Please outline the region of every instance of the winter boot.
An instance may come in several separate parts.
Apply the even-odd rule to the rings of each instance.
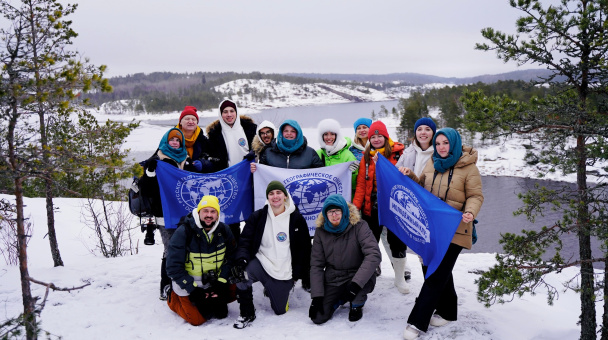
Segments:
[[[170,295],[172,291],[171,283],[161,288],[159,299],[163,301],[167,300]]]
[[[408,324],[405,330],[403,335],[405,340],[412,340],[417,339],[420,333],[420,329],[419,331],[415,326]]]
[[[430,321],[430,325],[436,327],[440,327],[445,325],[449,323],[450,321],[445,319],[439,315],[437,314],[433,314]]]
[[[241,329],[250,326],[256,317],[255,312],[255,308],[253,302],[252,288],[248,286],[248,289],[244,290],[237,289],[237,300],[239,303],[240,311],[240,315],[234,324],[234,328]]]
[[[403,294],[407,294],[410,292],[409,285],[406,281],[404,277],[404,273],[406,264],[406,258],[393,258],[393,267],[395,274],[394,284],[397,288],[399,292]]]
[[[160,291],[160,295],[159,299],[164,301],[168,297],[167,293],[171,288],[171,280],[168,276],[166,272],[166,258],[163,258],[161,262],[161,272]]]
[[[411,269],[408,264],[407,257],[405,258],[406,262],[404,273],[404,276],[405,280],[409,282],[411,278]]]
[[[348,319],[352,322],[355,322],[361,319],[363,314],[363,306],[359,306],[355,307],[351,305],[351,306]]]

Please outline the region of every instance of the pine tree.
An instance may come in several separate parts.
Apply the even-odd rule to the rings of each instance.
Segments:
[[[0,167],[1,175],[12,179],[15,198],[19,260],[24,310],[23,316],[28,340],[37,336],[36,300],[31,294],[29,273],[27,265],[27,248],[23,210],[24,185],[28,179],[38,179],[44,182],[44,190],[47,201],[47,219],[51,251],[55,265],[63,265],[55,237],[53,200],[57,174],[74,163],[78,163],[73,151],[66,148],[66,139],[57,138],[65,126],[73,124],[69,117],[80,106],[88,103],[79,100],[80,93],[91,91],[108,91],[112,89],[102,75],[105,67],[94,67],[69,48],[77,34],[70,28],[71,22],[64,18],[75,11],[76,5],[63,6],[55,0],[23,0],[19,2],[0,0],[3,15],[8,25],[0,30],[3,47],[0,51],[0,59],[3,65],[0,81],[0,140],[7,141],[1,144],[0,156],[7,161],[6,167]],[[77,135],[83,131],[73,131]]]
[[[606,140],[608,136],[608,38],[607,33],[608,3],[602,0],[582,1],[563,1],[559,4],[545,7],[538,1],[510,1],[511,6],[525,13],[517,22],[517,35],[509,35],[487,27],[481,31],[490,44],[478,44],[475,48],[485,51],[496,51],[499,58],[506,62],[514,61],[521,65],[530,63],[543,66],[552,71],[551,75],[542,81],[557,88],[557,94],[534,97],[528,101],[518,101],[506,96],[487,96],[481,91],[466,94],[464,100],[466,112],[465,121],[467,127],[491,136],[515,134],[528,134],[534,141],[536,160],[552,171],[560,171],[564,174],[575,173],[577,179],[574,191],[566,184],[559,190],[549,190],[541,186],[521,195],[524,206],[515,213],[523,214],[531,221],[547,209],[562,211],[562,218],[539,232],[523,230],[523,235],[506,234],[501,238],[504,254],[497,255],[498,264],[482,274],[478,282],[478,299],[488,305],[507,300],[503,296],[521,295],[544,286],[548,292],[548,303],[552,302],[559,291],[544,280],[545,275],[572,266],[580,266],[580,274],[564,284],[581,294],[580,339],[596,339],[596,299],[604,295],[604,312],[600,338],[608,339],[607,269],[602,276],[594,276],[593,263],[608,263],[608,258],[605,253],[597,259],[591,255],[591,236],[599,237],[606,246],[608,218],[607,211],[608,196],[606,190],[608,147]],[[580,259],[566,259],[561,256],[561,236],[568,233],[577,234]],[[588,186],[588,166],[605,166],[594,174],[600,183]],[[542,256],[550,249],[556,254],[548,259]]]

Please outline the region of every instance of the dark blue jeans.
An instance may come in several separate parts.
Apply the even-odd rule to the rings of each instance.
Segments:
[[[422,331],[426,332],[431,318],[434,312],[446,320],[453,321],[457,320],[457,295],[454,286],[452,271],[459,255],[463,248],[461,246],[451,243],[441,263],[434,273],[425,281],[417,298],[413,309],[410,314],[407,322]],[[423,271],[426,275],[426,267],[423,267]]]

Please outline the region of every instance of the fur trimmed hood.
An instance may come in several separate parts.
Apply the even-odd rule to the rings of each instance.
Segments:
[[[325,150],[328,155],[332,155],[344,148],[347,147],[347,141],[342,134],[340,125],[338,121],[330,118],[320,121],[317,127],[318,139],[320,148]],[[333,145],[330,146],[326,145],[322,135],[327,132],[331,132],[336,134],[336,138]]]
[[[356,207],[356,206],[351,203],[347,203],[347,204],[349,208],[349,223],[353,225],[357,224],[361,219],[361,217],[359,211]],[[315,223],[316,224],[316,228],[320,228],[324,225],[325,219],[323,216],[322,211],[318,216]]]

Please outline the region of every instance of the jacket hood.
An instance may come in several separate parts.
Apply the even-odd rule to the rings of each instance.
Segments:
[[[349,210],[349,223],[353,225],[357,223],[361,220],[361,217],[359,211],[356,207],[356,206],[351,203],[347,203]],[[325,223],[325,219],[321,211],[318,216],[315,222],[316,227],[318,228],[323,227],[324,223]]]
[[[469,146],[462,146],[462,155],[458,161],[455,166],[457,168],[463,167],[472,164],[476,164],[476,163],[478,159],[478,151],[475,149]]]
[[[265,145],[261,139],[259,135],[260,130],[263,128],[268,128],[272,129],[273,133],[273,140],[276,138],[277,132],[275,125],[271,122],[267,120],[264,120],[264,121],[257,125],[256,132],[256,133],[252,141],[252,149],[257,153],[258,153],[262,150]]]
[[[347,141],[342,134],[340,125],[338,121],[334,119],[325,119],[320,121],[317,127],[318,139],[320,148],[325,150],[328,155],[332,155],[333,154],[347,146]],[[336,136],[334,144],[330,146],[326,145],[322,135],[327,132],[331,132],[337,135]]]
[[[259,139],[259,133],[262,128],[269,128],[273,130],[273,134],[276,139],[277,131],[275,125],[271,122],[267,120],[264,120],[264,121],[257,125],[256,134],[257,135]]]

